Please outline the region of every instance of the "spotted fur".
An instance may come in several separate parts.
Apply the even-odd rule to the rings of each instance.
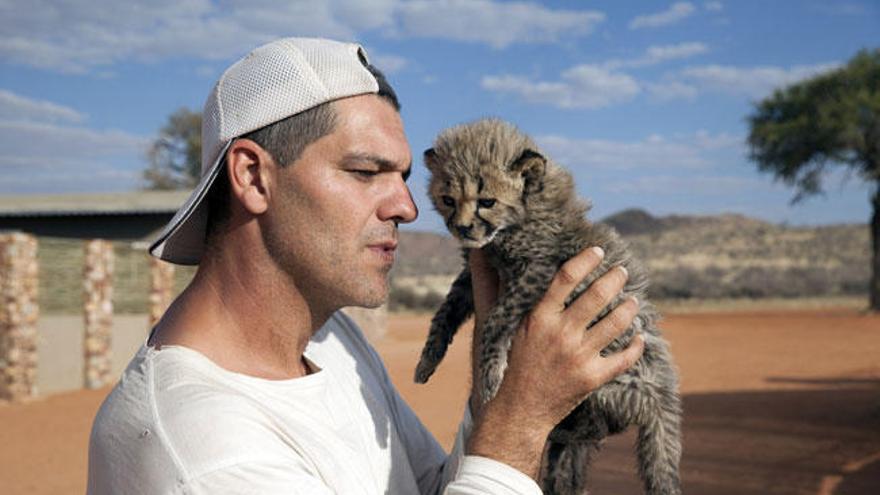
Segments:
[[[545,494],[585,495],[589,462],[605,436],[623,431],[629,424],[639,427],[636,449],[639,471],[647,494],[680,495],[679,462],[681,454],[680,426],[681,410],[677,376],[668,347],[657,326],[659,315],[644,293],[648,283],[644,269],[631,257],[626,245],[611,227],[586,220],[589,203],[577,197],[570,173],[544,156],[533,141],[511,125],[500,120],[486,119],[448,129],[438,136],[432,149],[425,151],[425,162],[431,173],[429,191],[436,210],[442,215],[450,232],[467,248],[482,248],[501,277],[503,291],[484,322],[478,386],[485,401],[494,396],[503,377],[510,342],[519,324],[545,292],[560,265],[589,246],[601,246],[606,253],[601,266],[576,287],[567,303],[583,292],[596,279],[614,266],[624,265],[630,275],[623,291],[596,319],[603,317],[628,296],[635,295],[641,307],[630,328],[602,352],[606,354],[624,349],[637,331],[645,336],[645,353],[632,368],[589,395],[550,435],[542,483]],[[446,299],[433,318],[430,332],[415,374],[416,382],[426,382],[442,359],[458,328],[474,312],[468,263],[453,284]],[[469,249],[463,249],[465,260]]]

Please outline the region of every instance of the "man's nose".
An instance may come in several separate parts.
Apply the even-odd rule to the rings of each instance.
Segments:
[[[385,220],[389,219],[394,220],[396,224],[405,223],[409,223],[415,220],[418,215],[418,209],[414,202],[410,191],[405,182],[401,179],[399,183],[395,185],[394,191],[380,208],[379,214],[381,219]]]

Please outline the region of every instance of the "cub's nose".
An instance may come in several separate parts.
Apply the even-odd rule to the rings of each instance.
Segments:
[[[465,226],[463,225],[459,225],[455,227],[457,231],[460,237],[469,237],[472,227],[472,225]]]

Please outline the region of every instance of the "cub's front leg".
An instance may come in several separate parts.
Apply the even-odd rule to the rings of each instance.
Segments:
[[[504,288],[496,304],[489,312],[480,334],[480,397],[483,403],[495,396],[501,383],[507,364],[507,359],[512,339],[523,320],[542,297],[547,287],[555,274],[555,267],[532,263],[526,269],[524,273],[513,279],[507,280]]]
[[[473,312],[473,301],[471,279],[471,274],[466,265],[453,283],[445,300],[432,319],[430,330],[418,364],[415,372],[414,381],[425,384],[445,355],[458,329]]]

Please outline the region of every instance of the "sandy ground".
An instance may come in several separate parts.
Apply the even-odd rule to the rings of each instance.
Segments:
[[[762,494],[880,494],[880,316],[865,316],[849,309],[678,314],[668,315],[663,325],[681,371],[685,410],[683,476],[685,493],[693,495]],[[0,494],[46,494],[83,493],[85,484],[88,434],[92,417],[109,389],[60,393],[27,404],[0,406]],[[411,384],[411,375],[429,322],[425,315],[398,315],[391,318],[389,333],[377,346],[402,394],[443,444],[450,446],[465,399],[468,369],[468,332],[462,332],[440,369],[427,386]],[[632,454],[633,431],[609,439],[591,471],[593,494],[641,494]]]

